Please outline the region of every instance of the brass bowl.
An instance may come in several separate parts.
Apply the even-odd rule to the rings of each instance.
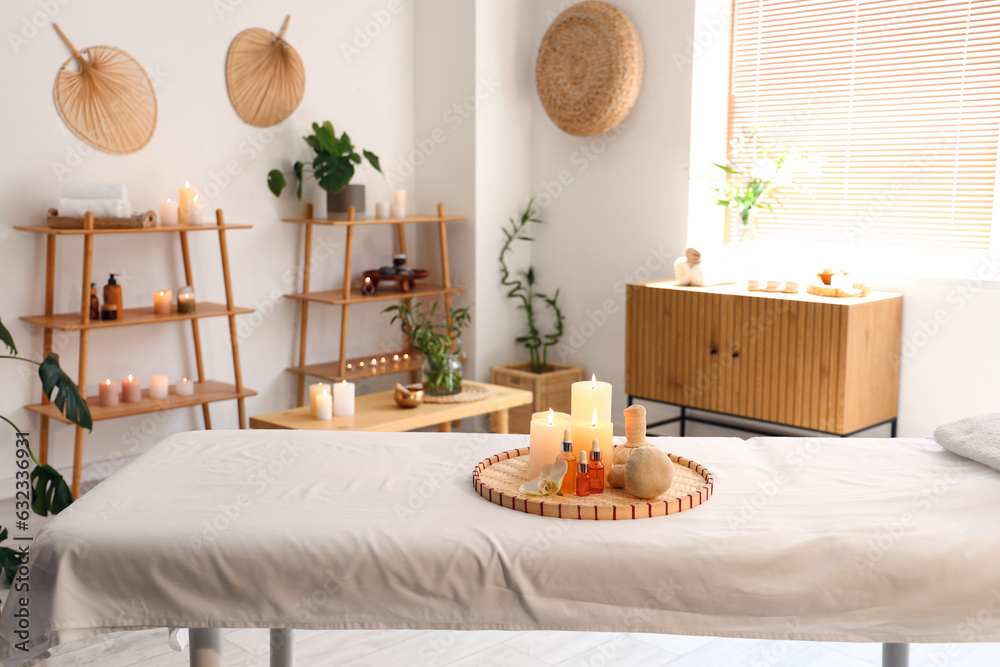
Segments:
[[[401,408],[414,408],[422,404],[424,398],[423,385],[420,383],[412,384],[404,386],[396,382],[394,393],[394,400]]]

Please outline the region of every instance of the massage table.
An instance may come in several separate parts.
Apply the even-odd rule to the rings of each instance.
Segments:
[[[655,445],[703,464],[715,475],[714,495],[702,506],[664,517],[600,522],[540,517],[494,505],[473,491],[472,470],[483,458],[528,444],[526,435],[213,431],[178,434],[165,439],[68,508],[41,532],[31,546],[28,654],[17,650],[17,595],[12,591],[0,620],[0,659],[13,663],[60,643],[111,631],[164,627],[191,628],[191,665],[221,665],[220,628],[272,628],[272,666],[292,663],[292,629],[551,630],[654,633],[749,638],[883,643],[883,664],[896,667],[907,664],[907,642],[1000,642],[1000,473],[945,451],[929,440],[812,438],[652,438]]]

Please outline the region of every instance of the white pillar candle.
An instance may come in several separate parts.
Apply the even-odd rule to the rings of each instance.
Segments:
[[[602,453],[602,461],[612,462],[614,449],[612,439],[613,427],[610,421],[600,420],[596,408],[589,419],[575,419],[572,423],[573,456],[578,459],[581,451],[591,452],[593,439],[599,440],[599,447]],[[605,478],[610,473],[612,466],[605,462]]]
[[[310,385],[309,389],[310,403],[310,415],[315,419],[317,415],[316,410],[316,398],[323,390],[329,392],[329,385],[320,382],[315,384]]]
[[[391,204],[388,202],[377,202],[375,205],[375,219],[380,220],[389,219],[391,214]]]
[[[351,416],[355,414],[355,385],[344,381],[334,385],[334,413],[338,416]]]
[[[99,405],[102,407],[111,407],[119,404],[119,386],[117,382],[106,379],[105,383],[99,384]]]
[[[168,315],[172,314],[173,308],[173,290],[162,290],[153,294],[154,302],[154,314],[159,315]]]
[[[151,376],[149,394],[150,398],[159,399],[163,399],[167,398],[169,391],[169,381],[167,376],[157,375],[158,376]]]
[[[200,199],[199,195],[195,195],[189,205],[189,225],[200,225],[206,223],[204,208],[203,203]]]
[[[178,217],[179,224],[184,225],[189,224],[189,211],[190,203],[197,194],[197,189],[190,186],[190,182],[186,182],[185,187],[179,188]]]
[[[175,391],[178,396],[190,396],[194,394],[194,383],[186,378],[182,378],[175,386]]]
[[[160,203],[159,212],[159,225],[178,225],[178,204],[169,198],[165,201]]]
[[[534,414],[530,423],[530,443],[527,479],[531,480],[539,476],[544,465],[553,463],[560,452],[563,433],[571,424],[570,416],[565,413],[550,411]]]
[[[392,215],[394,219],[402,219],[406,217],[407,211],[406,191],[401,189],[394,191],[392,206]]]
[[[139,379],[134,377],[130,374],[127,379],[122,381],[122,400],[126,403],[133,403],[141,401],[142,397],[141,392],[141,384]]]
[[[329,420],[333,418],[333,399],[325,387],[321,392],[316,395],[316,419],[321,420]]]
[[[574,420],[581,420],[590,421],[594,410],[597,409],[597,420],[602,421],[611,421],[612,393],[612,387],[610,383],[596,381],[596,375],[593,375],[591,381],[582,381],[573,383],[571,387],[571,415]]]

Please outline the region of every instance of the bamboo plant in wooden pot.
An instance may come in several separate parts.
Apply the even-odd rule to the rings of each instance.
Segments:
[[[363,163],[362,155],[377,172],[382,173],[378,157],[366,149],[359,155],[346,132],[338,138],[331,123],[327,121],[321,125],[313,123],[313,134],[303,138],[315,154],[311,163],[296,162],[293,166],[293,172],[298,184],[296,192],[298,199],[302,199],[302,187],[305,176],[311,172],[317,182],[327,193],[327,218],[335,220],[347,220],[349,206],[355,207],[355,219],[365,219],[365,185],[349,184],[355,173],[355,166]],[[286,185],[285,175],[281,170],[275,169],[268,173],[268,188],[278,197]]]
[[[532,405],[511,409],[509,415],[509,432],[514,433],[528,433],[532,413],[552,409],[563,412],[571,412],[571,383],[585,379],[585,370],[579,366],[560,364],[548,361],[548,350],[559,342],[563,334],[564,317],[558,305],[559,289],[551,296],[538,291],[536,274],[533,265],[513,275],[507,263],[508,256],[513,250],[514,242],[519,240],[529,242],[533,239],[525,233],[529,223],[543,223],[537,216],[531,201],[518,219],[511,218],[503,230],[505,238],[500,254],[501,282],[508,289],[507,296],[517,302],[527,321],[527,333],[517,337],[516,341],[527,348],[530,360],[491,367],[491,383],[532,391],[534,399]],[[539,329],[537,318],[541,311],[551,311],[553,328],[552,333],[544,333]],[[535,309],[540,304],[541,310]]]

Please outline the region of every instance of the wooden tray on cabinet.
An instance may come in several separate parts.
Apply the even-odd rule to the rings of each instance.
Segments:
[[[152,209],[143,213],[138,213],[126,218],[112,217],[94,217],[94,229],[134,229],[154,227],[157,222],[157,215]],[[53,229],[84,229],[84,217],[73,217],[59,216],[57,209],[48,209],[47,226]]]

